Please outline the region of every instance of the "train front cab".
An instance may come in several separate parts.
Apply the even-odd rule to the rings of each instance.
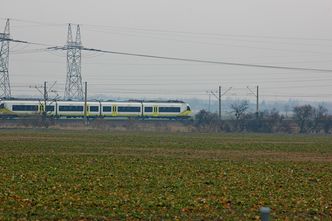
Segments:
[[[4,101],[0,100],[0,119],[4,118],[3,119],[15,117],[17,116],[12,112],[8,110],[5,106],[5,105]]]
[[[4,103],[1,99],[0,101],[0,111],[1,111],[5,109]]]
[[[5,101],[4,109],[9,113],[14,114],[18,116],[25,116],[32,115],[36,115],[41,113],[40,105],[39,101],[32,101],[16,100],[14,101],[10,100],[12,101]]]
[[[188,105],[190,104],[185,104],[185,106],[184,106],[182,111],[179,115],[180,119],[181,118],[187,119],[192,117],[192,111],[190,106]]]

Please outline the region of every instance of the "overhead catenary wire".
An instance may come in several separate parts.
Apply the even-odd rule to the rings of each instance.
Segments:
[[[110,88],[104,88],[98,87],[102,85],[106,86],[106,84],[96,84],[92,83],[91,85],[93,89],[94,87],[95,86],[99,86],[94,90],[95,92],[93,93],[97,93],[100,90],[104,92],[121,93],[140,93],[157,94],[161,95],[174,94],[182,93],[180,94],[188,94],[205,95],[205,91],[204,90],[196,89],[179,89],[167,90],[160,88],[156,89],[150,88],[151,89],[141,88],[134,89],[118,88],[114,87]],[[332,94],[317,94],[303,95],[290,94],[286,95],[276,94],[267,94],[263,93],[262,96],[275,96],[288,97],[286,96],[293,97],[311,97],[328,96],[332,96]],[[225,95],[230,97],[234,96],[238,97],[240,96],[244,96],[248,95],[247,93],[243,93],[243,92],[239,94],[239,92],[243,91],[247,88],[236,88],[236,87],[232,89],[238,92],[236,92],[236,93]],[[30,88],[32,86],[27,84],[28,85],[13,85],[13,88],[17,88],[26,89]],[[57,81],[57,86],[62,85],[64,84],[62,83],[58,83]]]
[[[116,94],[124,95],[125,94],[133,94],[137,95],[138,92],[140,92],[140,96],[147,95],[164,96],[177,95],[176,91],[169,93],[165,94],[164,92],[148,91],[144,92],[138,91],[123,91],[111,90],[107,92],[111,92],[113,96]],[[270,97],[291,98],[332,98],[332,94],[326,94],[306,95],[296,95],[270,94],[262,94],[259,96],[264,97]],[[202,97],[206,96],[206,93],[202,92],[191,92],[193,93],[187,92],[181,92],[182,97],[183,96],[202,96]],[[248,95],[231,94],[226,96],[227,97],[237,97],[235,98],[247,97]],[[15,91],[18,92],[31,92],[34,90],[30,89],[19,89]],[[97,91],[96,91],[91,95],[97,95],[101,93]],[[58,92],[65,92],[62,90],[55,90]]]

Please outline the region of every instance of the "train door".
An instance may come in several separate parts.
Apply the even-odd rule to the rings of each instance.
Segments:
[[[38,104],[38,113],[42,114],[44,111],[44,106],[41,102],[39,106]]]
[[[99,117],[102,117],[102,105],[100,101],[99,102]]]
[[[84,108],[85,108],[84,112],[84,116],[89,117],[90,115],[90,106],[88,104],[84,104]]]
[[[160,114],[159,113],[158,106],[153,106],[153,116],[156,117]]]
[[[47,116],[47,109],[44,104],[45,103],[40,103],[38,106],[38,113],[40,114],[44,114],[44,112],[45,112]]]
[[[117,111],[118,113],[117,109],[118,109],[116,105],[112,105],[112,116],[117,116]]]

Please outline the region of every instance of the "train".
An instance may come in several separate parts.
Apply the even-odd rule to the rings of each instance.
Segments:
[[[82,101],[46,100],[48,101],[40,100],[24,100],[4,99],[0,101],[0,118],[15,118],[27,116],[40,115],[45,114],[49,117],[60,118],[81,118],[85,117],[92,118],[130,118],[153,119],[191,119],[192,111],[189,104],[182,101],[170,101],[146,100],[148,101],[140,100],[118,101],[88,101],[86,102]]]

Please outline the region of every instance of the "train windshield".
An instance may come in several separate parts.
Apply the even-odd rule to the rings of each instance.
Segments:
[[[3,109],[4,107],[4,102],[3,104],[0,100],[0,109]]]
[[[187,105],[187,111],[191,111],[191,109],[189,105]]]

